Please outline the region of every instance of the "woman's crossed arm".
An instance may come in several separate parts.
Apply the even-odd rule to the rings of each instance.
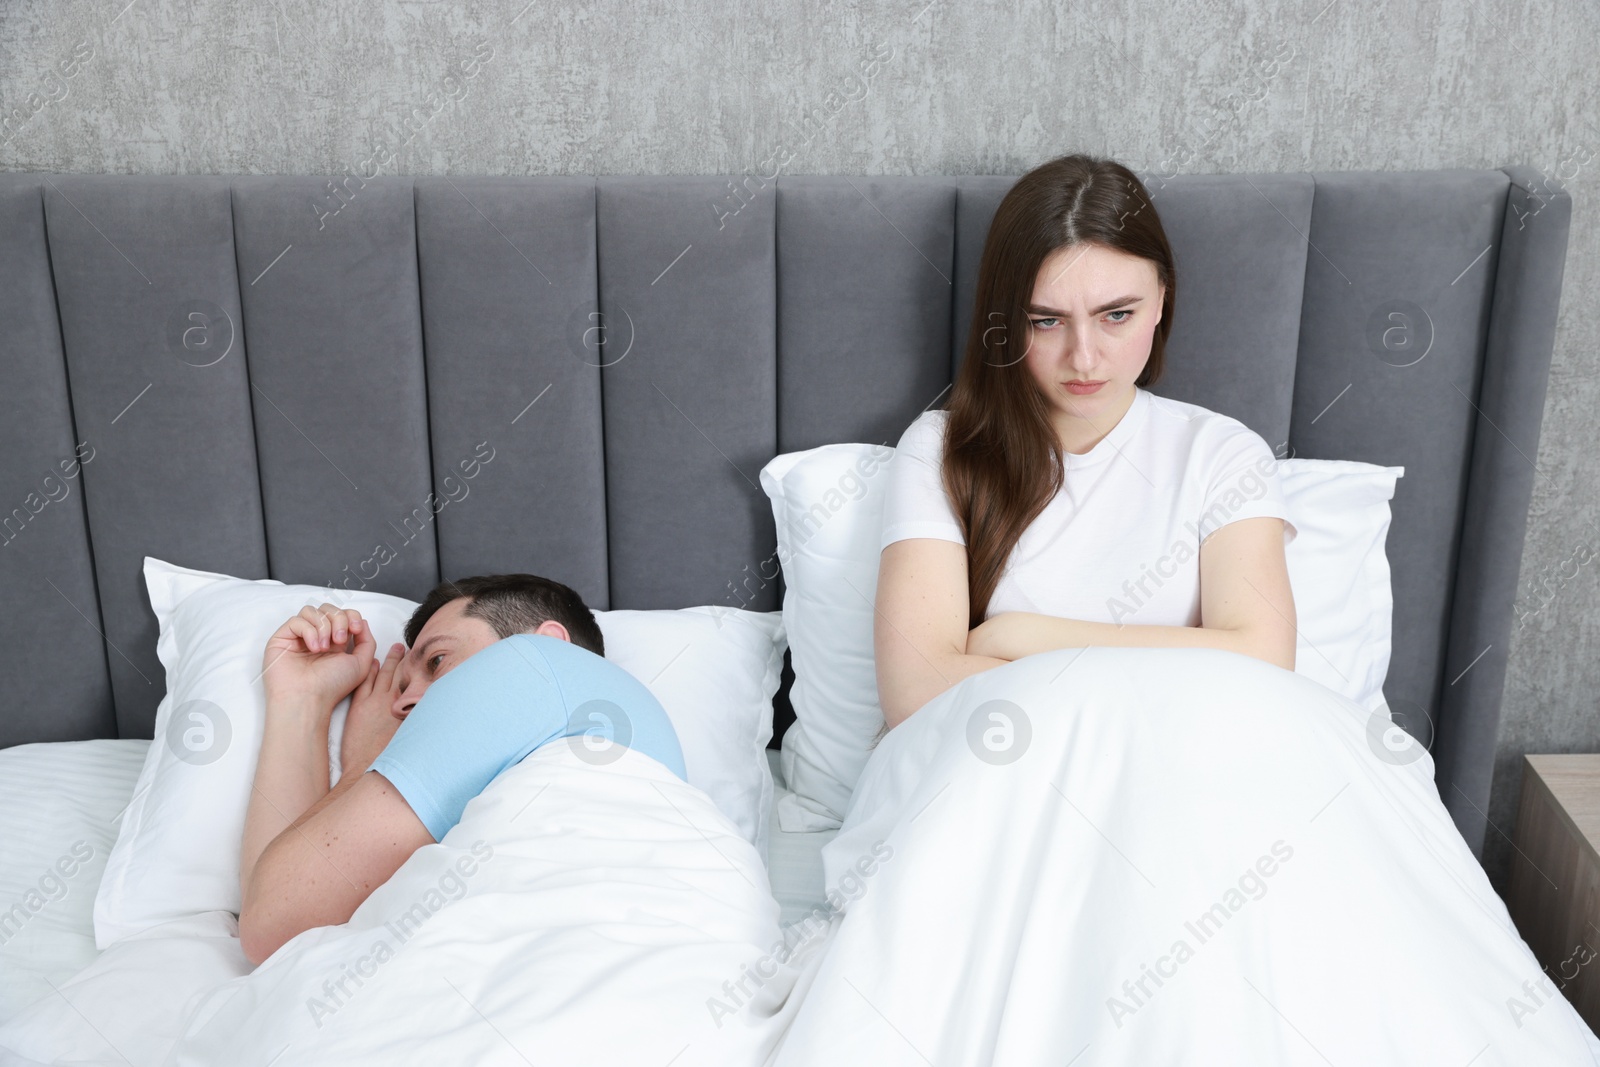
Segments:
[[[1093,622],[1025,612],[1000,613],[968,632],[966,548],[951,541],[912,539],[894,542],[883,550],[877,593],[875,643],[879,696],[887,724],[892,728],[930,700],[965,677],[1024,656],[1053,649],[1096,646],[1131,647],[1214,648],[1249,655],[1291,670],[1295,662],[1296,634],[1295,610],[1283,552],[1282,519],[1258,517],[1231,522],[1211,535],[1200,548],[1201,625],[1195,627]]]

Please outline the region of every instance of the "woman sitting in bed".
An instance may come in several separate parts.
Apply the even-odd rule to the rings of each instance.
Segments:
[[[1047,163],[1022,178],[1005,198],[993,221],[978,278],[978,319],[947,411],[926,412],[901,437],[886,511],[877,600],[876,658],[881,706],[891,728],[959,679],[1040,650],[1084,646],[1203,647],[1239,652],[1293,670],[1295,658],[1295,613],[1283,549],[1294,533],[1272,474],[1274,454],[1259,436],[1231,417],[1153,395],[1143,388],[1159,379],[1172,322],[1176,283],[1172,251],[1136,176],[1117,163],[1070,156]]]
[[[1545,976],[1438,799],[1430,757],[1399,765],[1375,756],[1364,733],[1371,711],[1294,672],[1297,625],[1283,547],[1294,537],[1267,443],[1233,418],[1145,391],[1160,373],[1177,291],[1172,252],[1142,183],[1119,164],[1069,155],[1024,175],[999,205],[982,254],[972,329],[948,410],[922,414],[900,438],[885,499],[874,640],[879,696],[888,730],[867,760],[839,834],[822,849],[827,886],[865,882],[814,949],[802,953],[779,1067],[821,1064],[1101,1065],[1592,1064],[1600,1045]]]

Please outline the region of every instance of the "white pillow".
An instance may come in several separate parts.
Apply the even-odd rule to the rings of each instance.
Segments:
[[[261,580],[253,581],[175,566],[147,556],[143,564],[147,590],[159,627],[157,653],[166,673],[166,693],[158,707],[153,737],[94,902],[95,943],[100,948],[162,922],[207,911],[239,911],[238,876],[241,840],[266,711],[261,659],[268,637],[301,607],[329,602],[356,609],[370,622],[379,650],[399,641],[415,604],[399,597]],[[338,708],[341,723],[347,699]]]
[[[95,899],[96,946],[101,947],[164,921],[208,911],[239,911],[238,873],[241,840],[265,713],[264,685],[259,678],[264,642],[284,620],[307,604],[333,603],[357,609],[371,623],[378,650],[400,640],[417,603],[398,597],[235,577],[182,568],[146,556],[144,573],[159,627],[158,653],[167,675],[167,693],[158,707],[154,737]],[[682,747],[690,783],[704,790],[759,849],[766,839],[765,814],[774,788],[764,749],[772,730],[771,699],[778,686],[784,647],[781,614],[706,607],[669,611],[595,612],[610,658],[645,683],[670,715]],[[330,761],[334,779],[346,700],[341,702],[330,725]]]
[[[760,481],[774,509],[779,559],[785,582],[783,610],[794,677],[789,696],[796,718],[781,740],[780,765],[787,790],[775,806],[780,830],[795,832],[838,828],[883,719],[876,688],[873,623],[882,511],[894,447],[884,445],[834,444],[777,456],[761,470]]]
[[[593,612],[604,636],[606,657],[644,683],[667,710],[682,748],[689,782],[706,792],[766,861],[768,846],[767,816],[775,788],[766,749],[773,732],[772,701],[780,685],[786,643],[782,611],[756,612],[721,606],[704,606],[675,610],[617,610]]]
[[[1373,711],[1385,704],[1382,688],[1391,659],[1393,600],[1385,543],[1392,516],[1389,504],[1404,467],[1383,467],[1353,461],[1286,459],[1277,464],[1279,482],[1298,534],[1285,550],[1298,626],[1295,671]]]
[[[761,483],[772,503],[786,588],[783,611],[795,677],[790,697],[797,718],[783,738],[780,762],[789,791],[776,804],[780,829],[792,832],[838,828],[883,720],[877,696],[873,642],[873,621],[883,506],[894,449],[884,445],[834,444],[775,457],[761,470]],[[1392,600],[1384,541],[1390,519],[1388,503],[1402,469],[1351,462],[1289,459],[1278,462],[1279,478],[1298,534],[1285,552],[1300,626],[1295,669],[1371,710],[1383,702],[1381,687],[1390,659]]]

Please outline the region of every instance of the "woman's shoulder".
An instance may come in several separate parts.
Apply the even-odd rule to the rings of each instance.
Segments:
[[[931,458],[936,458],[941,454],[945,429],[949,412],[943,408],[921,412],[903,432],[896,446],[896,451],[907,451]]]
[[[1265,439],[1238,419],[1199,405],[1149,393],[1153,425],[1164,432],[1180,436],[1197,446],[1221,446],[1234,442],[1247,442],[1253,439],[1265,446]]]
[[[1158,415],[1167,421],[1198,426],[1204,426],[1228,424],[1243,425],[1236,419],[1203,406],[1156,394],[1147,390],[1152,413]]]

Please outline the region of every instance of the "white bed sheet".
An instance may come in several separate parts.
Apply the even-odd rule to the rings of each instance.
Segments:
[[[133,739],[31,744],[0,750],[0,910],[0,1025],[48,995],[96,959],[92,913],[95,893],[150,741]],[[820,911],[826,916],[821,849],[838,830],[798,833],[782,831],[775,818],[776,801],[787,793],[775,750],[767,750],[776,788],[767,816],[771,832],[768,863],[771,886],[780,907],[780,924],[786,928]],[[73,874],[63,877],[59,861]]]
[[[0,1024],[6,1021],[90,963],[97,956],[92,923],[93,902],[123,811],[130,799],[150,741],[135,739],[31,744],[0,750]]]
[[[97,959],[92,930],[92,901],[122,813],[130,798],[149,742],[141,740],[101,740],[21,746],[0,752],[0,909],[0,917],[10,914],[9,925],[0,924],[0,1026],[31,1006],[59,996],[55,989]],[[786,833],[768,810],[772,834],[768,860],[770,884],[790,939],[813,940],[817,934],[794,924],[832,911],[824,897],[825,861],[822,851],[839,832]],[[807,982],[795,989],[783,1015],[790,1015],[809,991]],[[788,791],[771,752],[775,782],[774,804]],[[0,1050],[0,1062],[7,1066],[33,1063]],[[1600,1048],[1592,1035],[1585,1035],[1590,1049]]]
[[[774,785],[773,802],[767,813],[769,834],[767,862],[772,891],[780,906],[780,924],[787,928],[820,909],[826,912],[822,848],[838,834],[838,828],[808,832],[790,832],[782,829],[776,815],[778,802],[790,792],[782,775],[778,750],[768,749],[766,753],[772,770]]]
[[[179,1059],[235,1038],[265,1046],[265,1035],[250,1036],[240,1020],[209,1020],[191,1015],[202,999],[273,998],[274,981],[247,982],[248,967],[237,949],[233,916],[209,913],[94,951],[92,902],[122,811],[131,797],[148,742],[95,741],[36,745],[0,753],[0,823],[8,827],[0,857],[0,888],[21,900],[76,842],[85,856],[58,892],[53,877],[0,960],[6,1009],[0,1020],[0,1066],[29,1067],[40,1062],[122,1063],[165,1062],[183,1019],[193,1019],[191,1039]],[[564,869],[541,879],[517,879],[511,842],[502,840],[498,868],[523,889],[535,882],[573,906],[599,910],[587,920],[560,925],[580,938],[611,934],[619,947],[663,962],[675,992],[716,987],[715,977],[739,974],[738,960],[775,942],[779,910],[768,895],[756,850],[740,855],[732,828],[697,789],[674,797],[675,778],[643,798],[621,797],[613,821],[626,809],[638,812],[638,833],[557,834],[558,839],[610,840],[680,862],[663,868],[668,885],[653,890],[634,879],[619,880],[632,894],[622,903],[589,891],[573,892]],[[722,1027],[656,992],[642,999],[678,1018],[715,1062],[760,1062],[779,1035],[782,1021],[773,1010],[787,989],[774,981],[763,995],[774,1003],[739,1016],[740,1026]],[[650,892],[676,899],[695,876],[706,882],[699,895],[719,902],[713,915],[681,916],[669,923],[661,901],[636,907]],[[604,962],[586,941],[582,955],[613,980],[650,978],[653,968]],[[263,1026],[272,1033],[301,1016],[304,997],[280,995]],[[596,769],[577,765],[569,791],[597,787],[588,779],[626,774],[621,766]],[[356,1026],[358,1011],[339,1011],[358,1043],[380,1041],[384,1026]],[[526,1022],[543,1042],[569,1018],[565,1009]],[[345,926],[302,934],[303,952],[318,951],[320,939],[360,936]],[[475,940],[436,917],[426,931],[465,947]],[[618,861],[569,859],[554,865],[570,871],[620,869]],[[338,1058],[346,1052],[321,1033],[308,1046]],[[578,804],[574,810],[599,819],[604,792]],[[398,995],[392,987],[389,996],[362,1002],[381,1015]],[[676,933],[685,944],[657,945],[663,930]],[[473,1020],[441,1026],[440,1041]],[[743,941],[717,925],[749,927]],[[413,951],[406,957],[426,972],[432,964]],[[534,975],[538,987],[557,990],[562,983]],[[539,794],[547,806],[561,800],[554,788]],[[230,1007],[254,1026],[257,1011]],[[481,874],[470,886],[487,891],[492,880]],[[511,939],[497,935],[487,940],[497,951]],[[573,960],[556,960],[565,975],[573,973]],[[468,905],[457,901],[449,913],[467,915]],[[610,1032],[613,1043],[640,1029]],[[648,829],[664,839],[635,842]],[[707,848],[717,850],[718,863],[704,863]],[[695,961],[707,972],[688,982]],[[414,1019],[430,1014],[419,1007],[404,1013]],[[384,973],[391,979],[402,970],[391,963]],[[529,937],[539,933],[540,922],[528,922]],[[527,978],[532,969],[517,965],[515,972]],[[487,805],[487,792],[468,811]],[[239,1063],[236,1048],[222,1059]],[[638,1040],[654,1041],[647,1026]],[[661,811],[647,812],[652,796]]]

